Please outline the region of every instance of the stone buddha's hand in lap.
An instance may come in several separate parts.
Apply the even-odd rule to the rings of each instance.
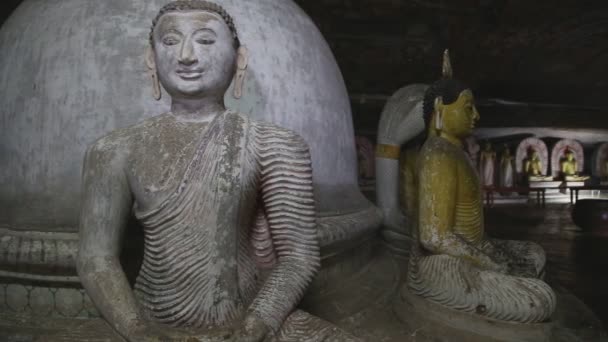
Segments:
[[[150,321],[140,322],[126,337],[128,341],[140,342],[225,342],[238,341],[235,337],[234,330],[228,328],[207,330],[209,329],[193,329],[169,327]]]
[[[266,324],[260,319],[254,315],[248,315],[244,320],[236,331],[232,338],[233,342],[259,342],[263,341],[269,334],[270,330]]]

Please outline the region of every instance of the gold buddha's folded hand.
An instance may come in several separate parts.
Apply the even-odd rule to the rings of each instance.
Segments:
[[[486,264],[486,268],[492,271],[500,273],[507,274],[510,272],[510,268],[509,263],[505,262],[497,262],[493,261]]]
[[[510,270],[509,274],[520,277],[529,278],[537,278],[538,274],[536,269],[534,265],[528,262],[517,260],[515,262],[510,264]]]

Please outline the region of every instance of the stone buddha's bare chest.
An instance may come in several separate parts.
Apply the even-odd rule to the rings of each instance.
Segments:
[[[157,205],[176,189],[194,154],[201,136],[204,132],[207,123],[180,122],[170,119],[164,119],[154,125],[147,127],[133,144],[129,157],[127,170],[129,182],[136,204],[140,210],[146,210]]]

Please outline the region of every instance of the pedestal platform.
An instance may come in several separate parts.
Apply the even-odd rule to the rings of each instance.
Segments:
[[[567,194],[569,188],[578,187],[584,187],[585,185],[585,181],[581,181],[565,180],[567,181],[563,181],[561,186],[560,187],[560,192],[564,194]]]
[[[553,193],[551,192],[557,193],[559,190],[560,186],[562,186],[563,181],[556,181],[550,180],[552,181],[529,181],[529,187],[534,189],[539,188],[543,188],[547,189],[547,193]]]

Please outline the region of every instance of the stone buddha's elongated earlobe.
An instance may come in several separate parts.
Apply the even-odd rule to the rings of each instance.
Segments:
[[[234,78],[234,85],[233,94],[234,98],[239,99],[242,97],[242,90],[244,82],[248,67],[249,53],[246,47],[242,46],[237,50],[237,69]]]
[[[156,101],[161,100],[162,94],[160,87],[160,83],[158,77],[155,60],[154,59],[154,54],[152,48],[148,47],[146,51],[146,64],[148,68],[152,81],[153,92],[153,96]]]
[[[156,69],[151,69],[150,72],[152,80],[153,88],[153,95],[154,99],[158,101],[161,99],[162,95],[160,88],[160,85]]]

